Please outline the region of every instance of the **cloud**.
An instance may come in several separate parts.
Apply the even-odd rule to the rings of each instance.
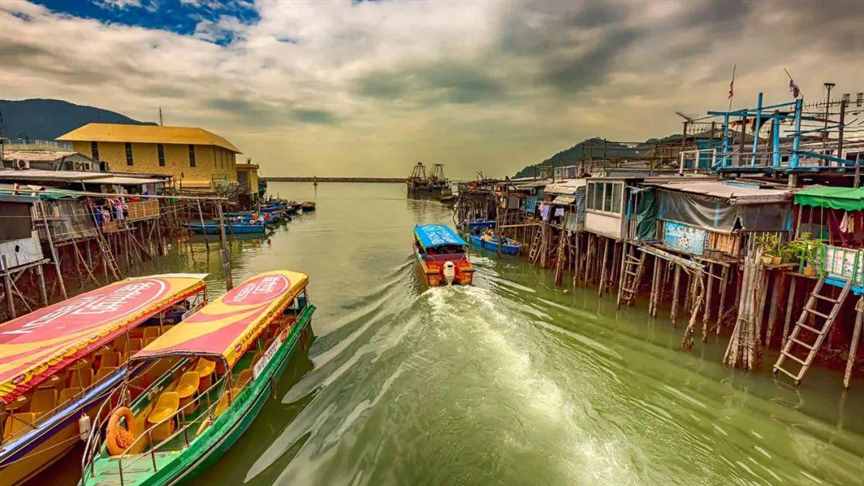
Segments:
[[[157,5],[151,0],[103,0],[109,20],[78,17],[71,11],[57,12],[24,0],[0,0],[0,93],[9,98],[55,97],[116,110],[137,118],[152,119],[158,106],[165,107],[168,123],[207,126],[239,144],[269,172],[404,175],[415,160],[442,160],[452,175],[469,177],[481,169],[491,175],[511,174],[527,162],[536,162],[591,135],[630,141],[665,135],[681,128],[674,111],[697,113],[725,106],[731,64],[738,64],[735,104],[751,103],[760,89],[771,103],[787,99],[786,66],[810,100],[819,98],[826,77],[838,83],[838,91],[858,91],[864,68],[851,57],[864,46],[864,13],[855,0],[821,3],[798,0],[729,1],[689,0],[423,0],[374,2],[261,0],[160,0],[156,12],[135,17],[124,14]],[[190,24],[172,28],[182,18]]]

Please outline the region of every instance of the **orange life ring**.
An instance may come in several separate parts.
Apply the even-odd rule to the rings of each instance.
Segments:
[[[127,407],[121,407],[114,410],[110,416],[107,428],[107,435],[106,440],[109,453],[113,456],[117,456],[123,454],[135,441],[138,436],[135,417],[131,410]],[[125,417],[125,427],[121,426],[120,419]]]

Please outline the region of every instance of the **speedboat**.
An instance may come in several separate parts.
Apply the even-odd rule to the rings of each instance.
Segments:
[[[414,231],[414,249],[419,268],[425,281],[430,286],[455,285],[472,285],[474,269],[467,255],[467,243],[453,229],[446,225],[434,224],[426,224],[424,225],[416,225]]]

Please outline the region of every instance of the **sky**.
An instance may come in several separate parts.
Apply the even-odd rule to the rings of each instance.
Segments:
[[[809,102],[824,99],[823,81],[837,82],[835,93],[863,91],[864,10],[858,0],[663,1],[659,0],[0,0],[0,99],[53,98],[110,109],[141,120],[155,121],[161,105],[167,125],[200,126],[225,136],[260,166],[263,175],[407,176],[415,162],[444,163],[447,176],[466,179],[482,171],[488,176],[506,176],[592,136],[633,142],[680,131],[681,121],[675,111],[693,114],[726,107],[732,66],[736,66],[734,106],[753,105],[758,91],[764,91],[768,104],[789,100],[787,68]]]

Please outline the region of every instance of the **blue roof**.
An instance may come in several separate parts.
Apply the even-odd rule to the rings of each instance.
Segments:
[[[424,225],[416,225],[414,232],[421,246],[425,249],[453,245],[462,246],[466,246],[467,244],[456,231],[446,225],[436,224],[428,224]]]

